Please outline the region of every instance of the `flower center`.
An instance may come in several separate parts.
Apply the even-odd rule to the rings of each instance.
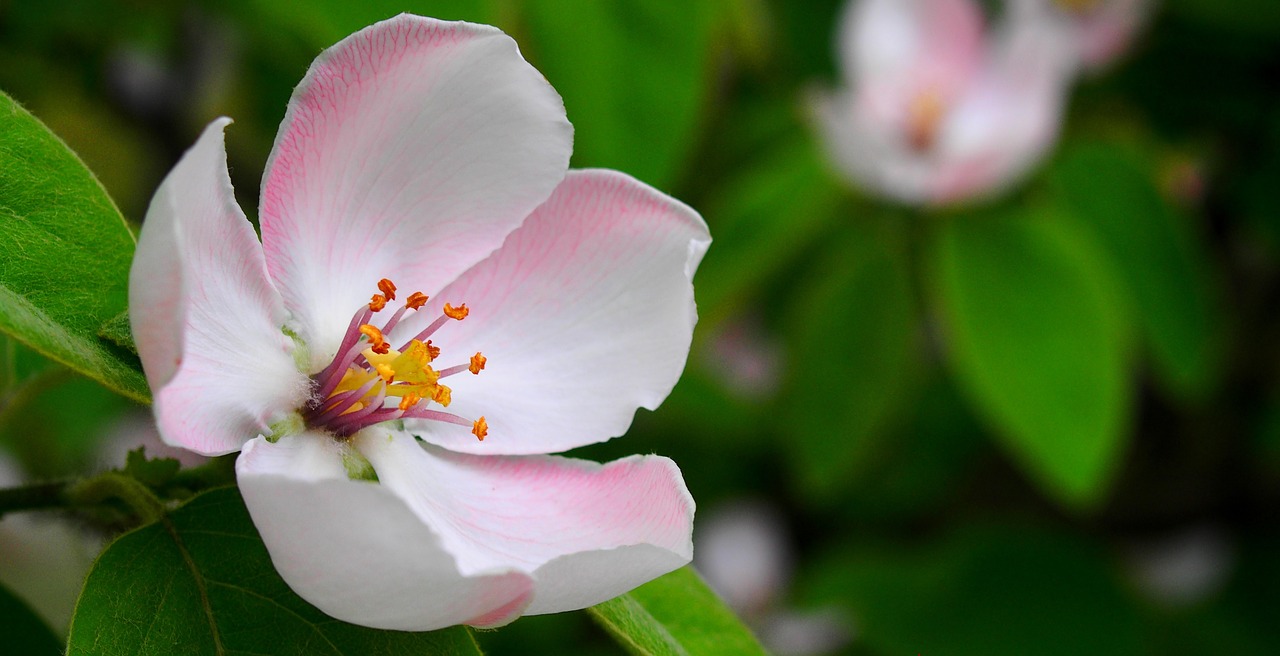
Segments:
[[[925,89],[913,97],[907,108],[906,131],[906,140],[911,149],[919,153],[931,150],[937,138],[941,122],[947,109],[942,96],[933,89]]]
[[[328,431],[343,438],[374,424],[404,418],[420,418],[468,426],[480,441],[486,437],[488,428],[483,415],[474,421],[432,407],[433,402],[442,408],[451,405],[451,389],[439,380],[466,371],[477,374],[485,368],[486,358],[478,352],[466,363],[439,369],[432,367],[442,350],[427,339],[450,320],[462,321],[470,312],[464,303],[456,307],[446,303],[440,316],[423,330],[398,348],[394,348],[385,339],[406,315],[424,306],[429,297],[417,291],[405,299],[405,303],[380,326],[373,323],[374,317],[396,298],[396,286],[389,280],[383,279],[377,284],[380,292],[373,295],[370,302],[356,311],[333,360],[312,378],[317,389],[301,415],[308,426]]]

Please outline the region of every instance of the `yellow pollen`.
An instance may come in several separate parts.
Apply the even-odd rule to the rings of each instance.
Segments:
[[[432,392],[432,400],[438,403],[442,406],[447,407],[451,402],[451,388],[444,385],[436,385],[434,390]]]
[[[465,303],[455,308],[446,302],[443,308],[443,313],[449,317],[456,320],[461,320],[468,316],[469,310]]]
[[[428,296],[419,292],[415,292],[406,299],[405,305],[410,309],[414,309],[415,310],[421,308],[429,300]]]
[[[370,349],[375,353],[382,354],[386,354],[389,350],[389,346],[386,342],[382,332],[377,328],[369,324],[360,325],[359,331],[367,337],[371,343]]]
[[[471,373],[478,375],[485,367],[487,360],[480,352],[478,352],[470,358],[470,364],[468,368]]]
[[[385,383],[391,383],[396,374],[396,370],[386,364],[373,364],[375,370]]]
[[[474,422],[472,433],[477,437],[479,441],[483,441],[487,435],[488,431],[488,427],[487,422],[484,416],[482,416]]]
[[[415,405],[420,401],[420,397],[414,393],[409,393],[402,398],[398,406],[402,413]]]
[[[395,300],[396,286],[388,279],[383,278],[379,281],[377,286],[381,292],[385,295],[388,300]]]
[[[374,294],[371,298],[369,305],[369,309],[373,312],[380,312],[385,306],[387,301],[386,297],[381,294]]]

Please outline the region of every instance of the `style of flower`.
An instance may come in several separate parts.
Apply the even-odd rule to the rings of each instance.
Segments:
[[[694,505],[675,463],[659,456],[632,457],[604,464],[545,455],[625,433],[637,407],[656,408],[682,373],[696,317],[690,280],[710,240],[704,222],[691,208],[619,172],[567,169],[573,135],[560,98],[506,35],[492,27],[402,15],[355,33],[320,55],[293,94],[267,166],[260,205],[261,243],[234,198],[222,139],[228,119],[213,121],[162,183],[148,210],[130,279],[132,326],[153,397],[158,430],[166,442],[209,455],[240,451],[236,466],[239,489],[279,573],[296,593],[335,618],[382,629],[427,630],[458,624],[497,626],[522,615],[578,609],[603,601],[689,562]]]
[[[1051,21],[1063,29],[1081,65],[1087,70],[1096,71],[1107,66],[1128,51],[1135,36],[1146,20],[1150,11],[1150,0],[1009,0],[1016,20]]]
[[[1045,20],[1007,21],[993,34],[985,32],[981,10],[970,0],[854,0],[847,8],[838,29],[838,54],[848,86],[831,92],[819,92],[814,99],[814,113],[828,151],[838,168],[853,182],[874,193],[911,204],[943,204],[995,193],[1019,179],[1056,140],[1066,92],[1075,66],[1062,32]]]

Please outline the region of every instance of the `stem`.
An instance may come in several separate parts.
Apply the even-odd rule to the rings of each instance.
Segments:
[[[8,512],[47,509],[66,505],[65,492],[71,481],[55,481],[21,486],[17,487],[0,489],[0,517]]]
[[[144,524],[159,520],[164,514],[166,509],[163,501],[145,485],[133,477],[114,471],[108,471],[69,486],[66,491],[66,498],[74,506],[91,506],[100,504],[109,499],[114,498],[124,502]]]

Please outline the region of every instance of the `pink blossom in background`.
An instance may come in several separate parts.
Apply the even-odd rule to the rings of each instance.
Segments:
[[[980,8],[971,0],[854,0],[847,8],[838,29],[838,53],[845,77],[845,87],[815,95],[814,111],[825,146],[841,173],[868,191],[910,204],[944,204],[997,193],[1020,179],[1056,141],[1074,62],[1062,30],[1047,20],[1005,20],[996,31],[985,30]]]
[[[292,96],[263,179],[260,242],[235,201],[227,171],[222,118],[211,124],[163,182],[148,211],[130,278],[131,319],[164,442],[209,455],[241,451],[236,467],[241,493],[279,573],[299,595],[337,619],[380,628],[424,631],[461,623],[495,627],[519,616],[578,609],[604,601],[691,561],[693,504],[676,464],[659,456],[634,456],[606,464],[543,455],[609,439],[626,431],[637,407],[656,408],[683,371],[696,318],[691,279],[710,241],[705,224],[693,209],[619,172],[600,170],[567,171],[573,135],[559,95],[521,56],[514,41],[495,28],[402,15],[357,32],[320,55]]]
[[[1136,35],[1149,16],[1152,4],[1150,0],[1009,0],[1011,10],[1017,20],[1047,20],[1055,23],[1066,32],[1070,44],[1083,67],[1094,71],[1106,67],[1128,51]]]

